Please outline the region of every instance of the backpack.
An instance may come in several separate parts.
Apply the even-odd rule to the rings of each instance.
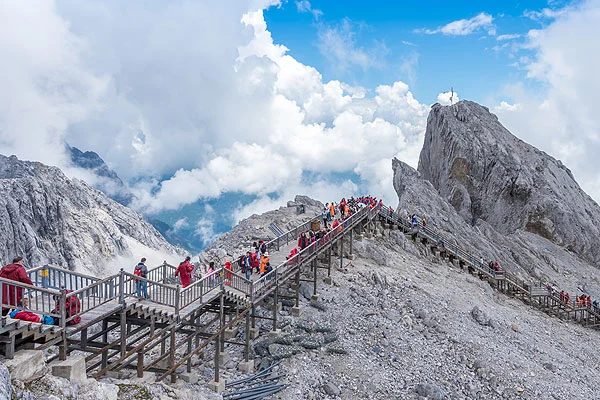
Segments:
[[[141,277],[142,276],[142,272],[140,267],[139,269],[134,269],[134,275]]]
[[[81,310],[81,306],[79,298],[76,296],[68,297],[65,305],[66,307],[66,314],[67,318],[80,312]],[[69,325],[75,325],[81,322],[81,316],[77,316],[68,322]],[[66,290],[67,294],[72,292],[72,290]]]

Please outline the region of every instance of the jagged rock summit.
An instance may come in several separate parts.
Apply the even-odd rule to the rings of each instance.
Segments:
[[[433,105],[429,115],[424,143],[420,156],[418,170],[453,207],[463,219],[472,225],[477,225],[479,219],[489,223],[497,232],[508,234],[523,230],[545,238],[593,263],[600,261],[600,248],[596,245],[600,237],[600,206],[580,188],[569,169],[556,159],[517,138],[509,132],[487,108],[470,101],[462,101],[452,106]]]
[[[152,255],[156,264],[162,263],[165,257],[171,256],[175,259],[181,254],[180,250],[167,243],[161,235],[136,212],[112,200],[101,192],[76,179],[68,179],[59,168],[47,166],[38,162],[21,161],[14,156],[7,157],[0,154],[0,257],[4,264],[16,255],[22,255],[29,266],[52,264],[101,275],[114,271],[120,267],[127,266],[118,263],[130,262],[144,255],[150,260]]]

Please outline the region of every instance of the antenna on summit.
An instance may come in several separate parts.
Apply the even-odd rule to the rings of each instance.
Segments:
[[[453,104],[453,100],[454,96],[453,87],[451,87],[451,93],[450,100],[452,106]]]

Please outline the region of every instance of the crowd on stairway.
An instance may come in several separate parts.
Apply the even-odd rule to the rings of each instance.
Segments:
[[[546,287],[549,295],[558,296],[559,300],[565,304],[571,306],[579,308],[587,308],[592,310],[597,313],[600,311],[599,306],[598,300],[592,300],[590,296],[585,294],[580,295],[576,297],[575,301],[571,302],[571,299],[569,293],[562,290],[559,293],[549,282]]]

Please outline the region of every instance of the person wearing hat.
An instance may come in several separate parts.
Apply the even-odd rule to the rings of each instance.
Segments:
[[[175,272],[175,277],[179,276],[180,278],[182,287],[184,288],[190,285],[191,281],[191,274],[194,268],[194,267],[190,262],[191,257],[187,256],[184,262],[181,262]]]

